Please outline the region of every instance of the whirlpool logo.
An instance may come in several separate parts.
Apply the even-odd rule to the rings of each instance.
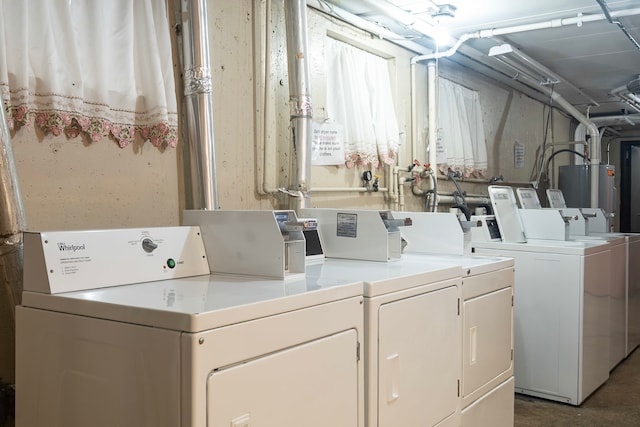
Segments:
[[[69,244],[62,242],[58,242],[57,245],[60,251],[67,251],[74,252],[82,250],[86,250],[86,244]]]

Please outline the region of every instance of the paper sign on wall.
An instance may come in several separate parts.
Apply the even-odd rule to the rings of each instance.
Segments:
[[[517,142],[515,142],[514,147],[514,168],[518,169],[520,168],[524,168],[525,164],[525,148],[524,144]]]
[[[338,124],[314,123],[313,128],[313,135],[311,159],[313,165],[343,165],[345,161],[344,146],[343,126]]]

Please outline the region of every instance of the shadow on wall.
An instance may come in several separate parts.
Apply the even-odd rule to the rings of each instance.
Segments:
[[[511,106],[514,95],[514,91],[510,90],[500,120],[499,124],[496,130],[495,139],[493,142],[493,158],[495,163],[493,167],[494,171],[501,171],[500,156],[501,145],[503,138],[504,130],[507,122],[509,111],[511,110]]]

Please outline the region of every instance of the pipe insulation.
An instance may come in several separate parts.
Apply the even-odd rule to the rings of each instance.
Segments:
[[[309,58],[307,35],[307,15],[306,0],[285,0],[285,12],[289,81],[291,138],[295,164],[291,188],[287,192],[293,199],[295,211],[309,207],[310,197],[309,189],[311,174],[312,118],[313,112],[310,85]]]
[[[15,307],[20,304],[23,286],[23,238],[22,233],[26,228],[26,222],[10,138],[4,106],[0,103],[0,195],[1,202],[0,215],[0,360],[0,377],[4,382],[15,383]]]
[[[213,210],[219,207],[218,199],[214,137],[212,80],[209,53],[206,0],[181,0],[182,56],[186,129],[187,134],[186,143],[189,154],[188,178],[190,182],[190,197],[187,201],[188,208]]]

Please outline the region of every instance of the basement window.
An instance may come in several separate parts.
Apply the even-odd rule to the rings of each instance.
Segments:
[[[446,174],[449,168],[466,176],[484,177],[487,169],[487,157],[485,136],[480,102],[478,92],[467,88],[443,78],[439,78],[439,89],[438,100],[439,114],[438,139],[437,144],[439,169]]]
[[[362,166],[380,167],[385,164],[394,164],[398,152],[399,132],[390,83],[388,60],[329,37],[326,46],[327,115],[330,121],[342,125],[344,130],[345,152],[345,163],[347,167]]]

